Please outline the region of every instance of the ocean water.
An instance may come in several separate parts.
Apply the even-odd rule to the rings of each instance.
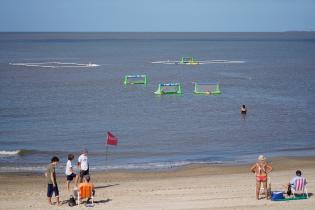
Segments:
[[[92,171],[115,169],[162,169],[194,163],[225,164],[235,164],[255,161],[258,154],[264,154],[268,157],[285,156],[315,156],[315,33],[301,33],[290,32],[286,33],[0,33],[0,171],[43,171],[52,156],[60,156],[61,162],[59,170],[62,171],[70,152],[78,156],[84,147],[89,150],[90,166]],[[182,56],[192,56],[198,60],[225,60],[244,61],[240,63],[227,63],[196,65],[170,65],[151,63],[163,60],[178,60]],[[222,94],[218,96],[193,94],[193,82],[219,82]],[[153,93],[161,82],[181,82],[184,94],[158,96]],[[149,81],[147,85],[123,85],[123,77],[128,74],[146,74]],[[106,147],[106,131],[110,131],[119,138],[118,145]],[[243,103],[248,107],[248,114],[244,117],[240,115],[239,108]],[[38,66],[10,65],[18,63],[42,63]],[[82,67],[73,65],[90,63],[99,65],[92,67]],[[68,67],[59,63],[72,63]]]

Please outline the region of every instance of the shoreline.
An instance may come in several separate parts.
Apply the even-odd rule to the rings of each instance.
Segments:
[[[307,209],[311,209],[315,204],[315,200],[312,195],[308,200],[284,202],[273,202],[265,199],[257,201],[254,194],[255,184],[255,175],[249,172],[250,164],[235,166],[209,165],[200,164],[182,167],[169,171],[149,172],[118,170],[107,172],[92,172],[91,177],[96,189],[95,205],[94,209],[112,209],[116,210],[127,209],[147,210],[170,209],[178,210],[231,209],[235,210],[248,209],[253,209],[264,210],[267,205],[269,209],[286,209],[293,210],[298,208]],[[0,185],[4,187],[0,194],[0,205],[2,209],[33,209],[37,210],[48,208],[46,197],[47,184],[44,175],[13,173],[6,174],[0,173]],[[313,194],[315,186],[315,157],[291,158],[293,157],[271,158],[270,160],[274,168],[270,175],[273,190],[283,190],[283,184],[287,183],[293,176],[296,170],[301,169],[308,181],[308,192]],[[61,201],[65,204],[59,207],[52,206],[53,209],[67,209],[71,208],[66,203],[69,198],[70,193],[67,192],[65,185],[65,176],[57,175],[57,181],[59,188]]]
[[[157,168],[147,169],[137,168],[131,169],[123,168],[113,169],[89,170],[92,174],[115,173],[125,173],[132,174],[143,173],[147,174],[156,173],[162,174],[186,171],[195,169],[200,168],[207,168],[212,170],[206,171],[211,174],[214,173],[215,175],[215,170],[218,170],[218,172],[222,172],[226,171],[233,172],[241,172],[248,168],[248,171],[251,165],[255,163],[254,159],[252,163],[244,163],[240,162],[232,163],[190,163],[186,165],[175,166],[166,168]],[[287,160],[288,161],[298,162],[303,161],[303,165],[309,162],[315,161],[315,156],[283,156],[279,157],[274,157],[268,158],[268,162],[274,165],[275,163],[278,170],[286,170],[289,166],[292,170],[292,164],[294,163],[287,164]],[[2,175],[40,176],[46,171],[26,171],[20,170],[22,171],[1,171]],[[58,176],[63,176],[64,167],[60,168],[60,162],[57,168],[62,169],[61,172],[57,173]]]

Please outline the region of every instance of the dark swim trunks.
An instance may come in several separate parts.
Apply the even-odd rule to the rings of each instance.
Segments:
[[[77,174],[72,173],[71,175],[67,175],[66,177],[67,181],[72,181],[74,177],[75,179],[76,175]]]
[[[80,176],[81,178],[86,175],[89,175],[89,169],[87,170],[81,170],[80,172]]]
[[[59,196],[59,190],[57,185],[53,186],[53,184],[48,184],[47,195],[47,197],[52,197],[53,193],[54,193],[56,197]]]

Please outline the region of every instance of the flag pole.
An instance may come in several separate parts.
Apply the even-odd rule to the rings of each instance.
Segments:
[[[108,143],[106,146],[106,163],[108,159]]]
[[[106,162],[107,162],[109,154],[109,150],[108,149],[109,145],[117,145],[118,141],[118,140],[111,132],[107,132],[107,136],[106,149]]]

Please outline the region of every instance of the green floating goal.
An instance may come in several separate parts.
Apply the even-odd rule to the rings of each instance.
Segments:
[[[182,94],[182,89],[180,83],[161,83],[158,85],[158,89],[153,93],[160,95],[167,94]]]
[[[126,75],[124,78],[124,83],[125,85],[130,84],[147,84],[147,76],[145,75]]]
[[[220,87],[219,83],[203,83],[195,82],[194,85],[194,93],[197,94],[206,94],[217,95],[221,94]]]
[[[181,57],[181,58],[178,63],[179,64],[191,64],[189,65],[199,64],[199,62],[192,57]]]

